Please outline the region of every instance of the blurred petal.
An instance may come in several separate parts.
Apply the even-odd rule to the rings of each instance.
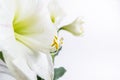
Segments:
[[[0,44],[3,44],[6,40],[10,38],[14,38],[14,34],[13,29],[11,25],[6,25],[0,24]]]
[[[15,41],[11,39],[11,40],[6,41],[6,44],[5,42],[3,46],[2,44],[2,51],[4,55],[4,58],[6,62],[9,69],[13,75],[17,80],[37,80],[36,77],[36,73],[35,75],[34,71],[31,70],[28,65],[25,58],[25,54],[28,54],[29,50],[28,48],[21,44],[16,42]]]
[[[35,53],[28,48],[26,47],[22,44],[18,42],[14,42],[16,41],[12,39],[7,40],[4,44],[4,46],[2,43],[3,52],[5,60],[7,64],[7,65],[15,77],[15,78],[19,80],[19,79],[26,80],[36,80],[36,75],[38,75],[46,80],[52,80],[53,78],[53,65],[52,60],[50,54],[45,54],[41,52]],[[1,48],[1,44],[0,46]]]
[[[15,80],[15,79],[11,74],[8,69],[5,63],[1,60],[0,61],[0,80]]]
[[[51,16],[51,21],[57,25],[60,24],[61,20],[64,18],[65,14],[63,10],[58,3],[57,0],[51,0],[48,6],[49,11]]]
[[[12,24],[12,21],[14,16],[14,12],[15,8],[14,9],[15,6],[13,0],[0,0],[0,24],[9,25],[7,24]]]
[[[15,13],[15,17],[14,22],[20,22],[18,21],[22,20],[27,17],[34,13],[35,13],[35,11],[39,9],[41,12],[40,7],[43,8],[43,7],[45,3],[43,3],[43,0],[14,0],[16,7]],[[47,0],[45,0],[46,2],[47,4]],[[38,5],[41,4],[43,5]],[[35,16],[35,15],[34,14],[34,16]]]
[[[50,54],[46,54],[39,52],[39,54],[35,55],[37,54],[33,54],[29,55],[31,54],[27,55],[27,57],[29,65],[33,71],[35,71],[36,74],[39,74],[37,75],[46,80],[53,80],[53,76],[54,76],[53,72],[54,72],[52,60]]]
[[[4,43],[2,42],[4,41],[11,37],[13,38],[14,36],[13,28],[12,25],[12,21],[14,16],[13,9],[14,11],[14,6],[12,0],[11,1],[9,0],[10,1],[6,0],[0,0],[0,43]]]
[[[37,80],[36,75],[29,67],[24,59],[16,59],[16,61],[15,59],[11,65],[12,65],[12,69],[13,67],[15,71],[16,74],[17,72],[16,76],[16,79],[19,80]]]

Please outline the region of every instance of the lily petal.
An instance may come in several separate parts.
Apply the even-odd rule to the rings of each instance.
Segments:
[[[10,39],[8,40],[4,43],[5,44],[1,46],[0,44],[0,49],[2,46],[2,50],[4,57],[5,60],[9,69],[13,75],[17,80],[37,80],[36,75],[30,68],[27,64],[27,60],[25,59],[25,55],[28,51],[29,49],[23,45],[17,42],[14,41],[16,40]]]
[[[51,20],[56,26],[60,24],[61,20],[63,19],[66,14],[65,13],[58,3],[57,0],[51,0],[48,6],[49,11],[51,16]]]
[[[11,1],[10,3],[10,0],[8,1],[4,0],[0,0],[0,43],[4,43],[2,42],[4,41],[11,37],[14,37],[14,32],[13,34],[14,30],[13,32],[12,21],[14,16],[13,9],[14,11],[14,7],[12,1],[12,0]],[[8,7],[6,7],[7,4]],[[11,4],[8,4],[9,3]]]
[[[27,57],[29,65],[33,71],[35,71],[36,74],[39,74],[37,75],[44,79],[47,80],[53,80],[53,75],[54,77],[53,73],[54,75],[53,71],[54,72],[52,60],[50,54],[47,54],[47,55],[43,53],[39,52],[39,54],[35,55],[37,54],[33,54],[29,55],[31,54],[27,55]]]
[[[36,75],[38,75],[44,79],[47,80],[51,80],[53,79],[53,75],[54,73],[52,60],[50,54],[45,54],[41,52],[39,52],[36,54],[28,48],[26,47],[22,44],[18,42],[14,42],[16,41],[12,39],[10,39],[6,41],[2,47],[5,50],[1,50],[3,51],[4,57],[8,67],[11,71],[17,80],[21,79],[24,80],[36,80]]]
[[[13,28],[10,28],[13,26],[9,25],[2,25],[4,24],[0,25],[0,44],[3,44],[6,40],[10,38],[14,38],[14,35]]]
[[[14,0],[16,8],[15,6],[16,10],[15,11],[15,17],[14,22],[19,22],[19,21],[24,19],[34,13],[35,13],[35,11],[39,9],[41,12],[41,10],[45,4],[46,3],[42,1],[44,0]],[[47,4],[47,0],[45,0],[46,2]],[[41,8],[40,9],[40,7],[41,7]],[[35,15],[34,14],[34,16],[35,16]]]
[[[11,80],[15,80],[15,79],[11,74],[8,69],[5,63],[1,60],[0,61],[0,79],[3,80],[9,80],[7,79]]]
[[[11,64],[11,67],[15,69],[13,70],[18,74],[15,75],[17,80],[37,80],[36,74],[31,70],[27,64],[24,59],[18,59],[14,60]]]
[[[13,0],[0,0],[0,24],[4,24],[7,25],[12,23],[12,20],[14,16],[14,10],[15,10],[14,6],[15,8]],[[6,7],[6,5],[7,5],[7,6]]]

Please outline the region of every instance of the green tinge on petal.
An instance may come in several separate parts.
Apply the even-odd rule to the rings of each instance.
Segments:
[[[39,50],[39,47],[38,46],[40,44],[38,43],[38,45],[36,45],[36,40],[33,41],[32,42],[30,38],[23,35],[20,35],[21,34],[15,33],[16,40],[28,47],[28,48],[31,49],[33,52],[35,52]],[[36,45],[36,46],[35,46]],[[42,48],[41,48],[42,49]]]
[[[60,28],[58,31],[63,30],[67,31],[71,33],[76,36],[78,36],[82,35],[83,31],[83,26],[82,28],[83,21],[82,21],[78,18],[76,19],[71,23]]]
[[[35,25],[36,24],[38,20],[37,16],[34,16],[32,15],[24,19],[17,22],[16,17],[17,17],[16,15],[13,22],[14,32],[15,32],[22,35],[30,34],[32,32],[30,31],[29,31],[31,26]]]
[[[51,16],[51,20],[54,24],[55,22],[55,17],[53,16]]]
[[[35,29],[37,29],[32,26],[35,26],[38,22],[38,18],[35,14],[35,16],[31,15],[32,16],[26,16],[28,17],[21,19],[23,20],[18,20],[19,13],[18,15],[17,12],[14,18],[13,23],[14,33],[16,40],[22,43],[26,46],[27,46],[32,49],[29,44],[29,40],[25,39],[28,38],[25,36],[30,35],[31,35],[37,32],[36,31]]]
[[[27,42],[27,41],[24,36],[21,35],[15,32],[15,34],[14,32],[16,40],[22,43],[26,46],[29,46]],[[29,47],[29,48],[30,48],[31,47]]]
[[[51,0],[48,5],[48,9],[51,17],[51,21],[56,24],[58,25],[66,14],[65,13],[61,6],[60,5],[57,0]]]

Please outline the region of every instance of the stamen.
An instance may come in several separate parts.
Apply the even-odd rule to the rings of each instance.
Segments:
[[[58,51],[59,47],[58,38],[57,36],[54,36],[54,38],[53,42],[51,46],[56,48]]]
[[[56,35],[53,37],[57,40],[58,40],[58,36]]]
[[[53,43],[51,45],[53,48],[54,46],[57,51],[61,46],[62,43],[63,45],[63,38],[64,37],[60,38],[60,41],[57,35],[55,35],[53,41]]]

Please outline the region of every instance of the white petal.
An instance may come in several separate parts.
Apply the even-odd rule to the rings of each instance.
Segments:
[[[5,63],[1,60],[0,61],[0,80],[15,80],[15,79],[11,74],[8,69]]]
[[[61,6],[60,8],[60,6],[57,1],[58,0],[51,0],[48,6],[48,7],[51,17],[52,22],[55,23],[56,26],[60,24],[61,21],[64,17],[66,15],[62,8]]]
[[[1,47],[2,47],[3,54],[7,63],[7,65],[15,77],[18,78],[20,77],[20,79],[23,78],[22,80],[35,80],[35,78],[36,76],[34,75],[38,75],[46,80],[52,80],[53,78],[53,65],[52,60],[50,54],[46,54],[41,52],[37,53],[33,53],[30,49],[26,47],[22,44],[14,42],[16,41],[12,39],[11,39],[7,41],[6,41],[3,46],[0,46]],[[30,77],[27,76],[32,76]]]
[[[66,19],[64,19],[64,21],[59,25],[60,29],[58,30],[65,30],[72,33],[73,35],[78,36],[82,34],[83,32],[83,25],[82,27],[83,23],[83,22],[80,17],[75,18],[77,17],[66,17]]]
[[[15,17],[16,17],[15,20],[16,18],[15,22],[17,22],[24,19],[25,18],[29,16],[30,16],[36,12],[37,14],[40,10],[41,12],[47,5],[49,1],[50,0],[14,0],[16,6]],[[35,16],[34,14],[33,16]]]
[[[0,43],[3,43],[3,41],[7,40],[7,39],[12,37],[12,39],[14,35],[13,31],[14,33],[13,29],[12,22],[14,14],[13,12],[14,10],[14,6],[12,0],[11,1],[9,0],[0,0]]]
[[[36,72],[36,74],[37,74],[42,78],[46,80],[53,80],[54,71],[53,66],[52,60],[50,55],[48,54],[46,54],[39,52],[39,54],[35,55],[37,54],[31,54],[30,56],[30,54],[27,56],[28,62],[30,65],[28,66],[32,67],[30,68]]]
[[[10,38],[14,38],[14,33],[13,29],[11,25],[6,25],[2,24],[1,26],[0,24],[0,44],[3,44],[6,40]]]
[[[14,12],[15,8],[14,9],[15,6],[13,0],[0,0],[0,26],[2,24],[6,25],[11,24],[14,16]]]
[[[16,42],[14,41],[16,40],[11,39],[7,41],[5,42],[7,43],[3,43],[5,44],[1,46],[0,44],[0,48],[2,48],[2,50],[4,57],[5,60],[9,69],[13,75],[17,80],[37,80],[36,77],[36,73],[35,75],[34,70],[33,72],[27,64],[25,57],[24,57],[27,52],[29,52],[27,48],[23,46],[23,45]]]
[[[15,61],[14,59],[12,63],[11,61],[11,66],[14,71],[15,71],[14,75],[15,75],[17,80],[37,80],[36,74],[30,69],[26,62],[27,61],[21,58],[19,60],[18,57]],[[16,75],[16,73],[17,73],[17,74]]]

